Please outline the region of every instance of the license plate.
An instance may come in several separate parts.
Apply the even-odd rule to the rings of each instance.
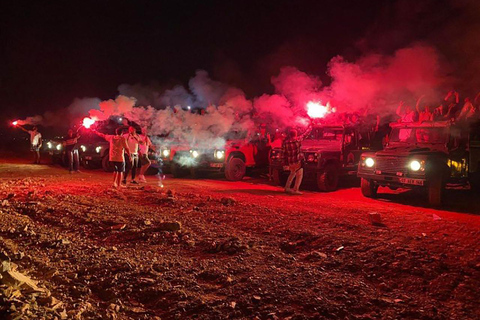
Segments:
[[[422,186],[424,185],[424,181],[423,180],[407,178],[400,178],[400,182],[405,184],[409,184]]]
[[[216,168],[220,168],[223,167],[223,163],[210,163],[210,167]]]
[[[290,167],[288,166],[283,166],[283,170],[285,171],[289,171],[290,169]]]
[[[49,151],[49,153],[48,151],[49,155],[53,155],[53,151]]]
[[[85,159],[88,160],[92,160],[92,157],[90,156],[85,156]]]

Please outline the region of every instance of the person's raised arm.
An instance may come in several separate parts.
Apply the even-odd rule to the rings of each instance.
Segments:
[[[29,130],[26,130],[23,126],[19,125],[17,125],[20,129],[28,133],[29,133]]]
[[[396,113],[398,116],[402,116],[402,110],[404,103],[404,101],[400,101],[400,102],[397,108]]]
[[[420,107],[420,105],[422,101],[425,96],[426,95],[421,95],[418,99],[416,104],[416,108],[417,112],[421,113],[419,112],[421,112]]]
[[[103,138],[106,139],[106,135],[102,133],[97,131],[98,130],[92,130],[94,133]]]

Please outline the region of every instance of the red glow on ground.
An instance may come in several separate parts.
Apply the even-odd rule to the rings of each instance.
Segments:
[[[307,114],[312,118],[324,118],[326,114],[330,112],[328,107],[323,105],[319,102],[317,102],[311,101],[307,103]]]
[[[88,117],[85,117],[83,120],[83,126],[88,129],[89,128],[94,124],[96,120]]]

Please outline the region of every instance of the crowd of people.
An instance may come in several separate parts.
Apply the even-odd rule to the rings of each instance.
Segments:
[[[148,136],[145,127],[139,135],[135,128],[129,125],[125,118],[123,125],[117,128],[115,136],[92,130],[99,136],[105,139],[109,144],[109,160],[114,170],[113,177],[113,188],[125,187],[127,183],[137,184],[146,182],[145,173],[151,164],[148,154],[149,148],[155,151],[155,147]],[[436,121],[452,121],[463,122],[476,120],[480,119],[480,93],[473,99],[466,97],[462,106],[460,102],[459,93],[452,89],[440,103],[434,104],[423,95],[417,99],[415,107],[408,103],[401,101],[397,108],[396,113],[399,122],[408,123],[420,123]],[[265,125],[262,125],[258,138],[266,143],[269,148],[282,147],[284,158],[284,165],[289,168],[290,173],[285,186],[285,192],[297,195],[301,194],[299,188],[303,178],[303,174],[301,154],[301,143],[308,132],[300,137],[295,129],[289,130],[286,138],[282,133],[277,131],[273,142],[266,130]],[[78,131],[70,129],[63,142],[68,161],[69,173],[79,173],[79,157],[78,142],[80,135]],[[337,115],[336,120],[346,124],[357,125],[368,121],[368,127],[377,133],[380,129],[380,116],[371,114],[363,115],[356,113],[342,113]],[[35,125],[30,131],[19,125],[17,126],[30,135],[30,145],[34,155],[34,164],[40,163],[40,149],[42,145],[42,136]],[[163,186],[161,173],[159,185]],[[130,174],[131,180],[127,181]]]

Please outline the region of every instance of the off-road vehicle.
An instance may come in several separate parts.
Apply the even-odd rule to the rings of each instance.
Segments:
[[[392,123],[388,143],[383,151],[362,153],[358,169],[358,175],[361,179],[361,191],[364,196],[373,198],[377,196],[378,186],[387,186],[393,189],[400,188],[420,188],[427,191],[429,203],[433,206],[441,205],[446,186],[453,185],[470,186],[474,188],[478,186],[480,169],[480,128],[479,123],[459,124],[444,121],[442,122],[406,123]]]
[[[194,177],[207,173],[218,172],[223,172],[227,180],[234,181],[242,180],[246,174],[248,169],[261,168],[267,168],[268,164],[268,154],[269,150],[265,139],[260,139],[257,135],[253,138],[248,138],[246,132],[231,131],[224,137],[225,143],[219,147],[215,148],[192,148],[188,150],[177,151],[173,159],[173,165],[175,169],[171,171],[176,177],[188,174],[189,173]]]
[[[373,132],[357,125],[329,124],[316,124],[303,141],[301,147],[301,152],[303,156],[304,180],[314,180],[319,190],[328,192],[336,190],[339,185],[339,181],[342,176],[355,176],[360,158],[360,154],[366,150],[370,150],[370,142],[372,139]],[[273,176],[274,183],[278,185],[284,185],[289,174],[288,167],[284,166],[284,156],[281,148],[274,148],[271,153],[270,159],[271,163],[271,172]]]

